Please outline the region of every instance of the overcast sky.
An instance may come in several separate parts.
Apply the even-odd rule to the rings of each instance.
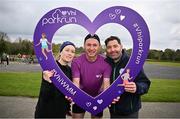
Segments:
[[[167,48],[175,49],[180,49],[180,17],[179,13],[180,9],[180,0],[158,0],[160,1],[154,0],[27,0],[0,0],[0,31],[7,33],[9,37],[13,40],[17,39],[19,37],[32,40],[34,30],[37,24],[41,17],[51,10],[58,7],[71,7],[75,8],[79,10],[85,14],[93,21],[96,16],[102,11],[107,8],[114,6],[125,6],[135,10],[137,12],[144,18],[150,30],[151,42],[150,49],[159,49],[163,50]],[[83,38],[88,32],[80,26],[76,25],[67,25],[58,30],[55,34],[53,38],[53,42],[57,43],[61,43],[66,40],[69,40],[73,42],[78,46],[82,46],[83,42]],[[132,40],[129,32],[123,27],[119,25],[115,24],[106,24],[100,28],[97,32],[101,39],[103,44],[105,38],[111,35],[116,35],[120,37],[123,43],[125,48],[132,48]]]

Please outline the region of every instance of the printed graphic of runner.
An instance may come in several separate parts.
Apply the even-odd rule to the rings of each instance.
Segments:
[[[41,37],[42,35],[42,37],[37,45],[36,43],[36,47],[37,46],[41,44],[41,46],[42,52],[46,60],[48,59],[47,55],[46,55],[45,51],[49,53],[50,52],[52,51],[48,49],[48,44],[51,45],[51,43],[49,43],[46,37],[46,34],[44,33],[42,33]]]
[[[123,86],[129,82],[129,80],[130,80],[134,77],[130,77],[130,69],[128,69],[127,68],[126,73],[122,74],[121,77],[123,81],[123,84],[118,84],[118,86]]]

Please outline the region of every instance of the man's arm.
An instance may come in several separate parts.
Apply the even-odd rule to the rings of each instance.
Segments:
[[[79,89],[80,87],[80,78],[73,78],[73,81],[74,85],[78,87]]]
[[[135,81],[137,89],[136,94],[142,95],[148,92],[151,82],[150,81],[145,74],[143,70],[142,69],[136,78]]]
[[[79,62],[73,61],[71,66],[72,74],[72,80],[75,86],[78,86],[76,87],[80,88],[80,69],[78,63]]]
[[[110,87],[110,78],[104,78],[103,81],[103,91]]]
[[[103,81],[103,91],[104,91],[110,87],[110,78],[104,78]],[[116,97],[118,98],[113,99],[112,104],[114,104],[119,101],[120,97]],[[110,104],[109,107],[111,106]]]

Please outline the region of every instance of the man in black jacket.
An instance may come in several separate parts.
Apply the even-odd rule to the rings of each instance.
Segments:
[[[129,82],[124,84],[124,86],[125,92],[121,95],[119,101],[115,103],[117,104],[112,104],[110,108],[110,117],[113,118],[138,118],[138,114],[139,110],[141,107],[141,95],[142,95],[148,92],[150,85],[151,82],[150,81],[147,77],[142,69],[137,76],[134,81],[135,82]],[[111,83],[117,78],[124,69],[129,60],[129,58],[125,51],[124,52],[123,47],[119,38],[115,36],[111,36],[105,40],[106,49],[107,57],[106,59],[108,63],[112,66]]]

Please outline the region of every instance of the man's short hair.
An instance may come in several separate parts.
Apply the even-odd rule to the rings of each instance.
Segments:
[[[96,39],[99,43],[100,45],[100,39],[98,35],[94,34],[89,34],[85,37],[84,42],[85,43],[87,39],[91,38]]]
[[[120,44],[121,44],[121,42],[120,38],[119,38],[116,36],[111,36],[105,40],[105,44],[107,47],[108,42],[115,40]]]

